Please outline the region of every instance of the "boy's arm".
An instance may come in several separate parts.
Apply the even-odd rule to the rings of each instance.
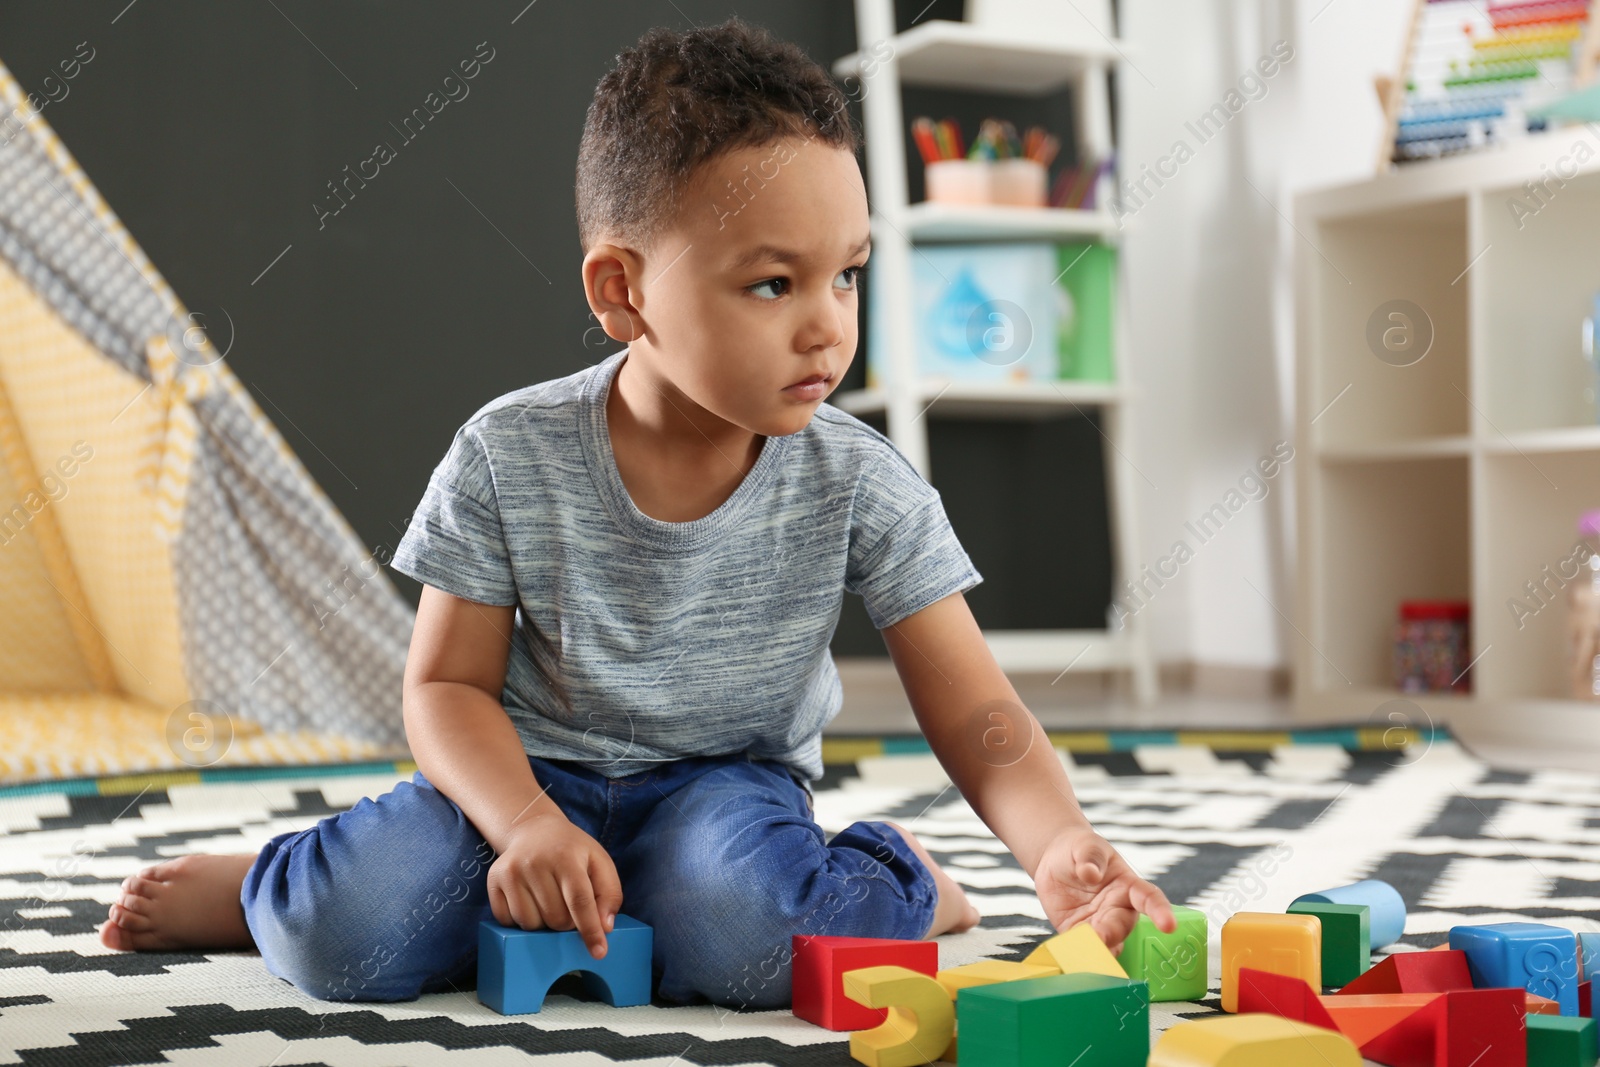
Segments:
[[[1105,840],[1095,833],[1081,810],[1058,755],[1037,719],[1026,709],[990,651],[963,595],[955,592],[881,631],[922,731],[951,780],[982,821],[996,834],[1033,878],[1048,916],[1058,929],[1089,918],[1109,944],[1120,945],[1140,911],[1149,914],[1162,930],[1176,924],[1165,897],[1157,888],[1137,875]]]
[[[511,826],[549,813],[566,817],[533,776],[520,739],[501,702],[516,607],[488,605],[466,600],[424,584],[405,669],[403,712],[408,742],[419,768],[431,784],[457,804],[493,848],[502,854]]]

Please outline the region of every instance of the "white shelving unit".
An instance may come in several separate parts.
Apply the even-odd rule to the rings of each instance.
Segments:
[[[1400,696],[1390,678],[1391,628],[1401,599],[1464,599],[1472,603],[1472,695],[1409,696],[1427,716],[1472,738],[1600,752],[1600,705],[1566,699],[1566,594],[1519,621],[1509,602],[1527,598],[1525,585],[1572,552],[1579,512],[1600,505],[1600,429],[1586,400],[1580,326],[1600,281],[1600,162],[1587,129],[1535,135],[1487,153],[1412,164],[1370,180],[1304,193],[1296,200],[1298,400],[1299,456],[1296,713],[1306,721],[1369,720],[1389,726],[1381,705]],[[1368,322],[1381,304],[1406,299],[1423,309],[1435,332],[1431,350],[1412,366],[1377,359],[1366,339]],[[1530,180],[1546,190],[1537,200],[1524,187]]]
[[[856,0],[857,38],[863,49],[834,63],[836,76],[860,80],[872,209],[873,284],[879,286],[889,324],[881,387],[837,393],[830,402],[851,413],[884,413],[890,438],[924,476],[930,478],[925,415],[1033,418],[1095,409],[1104,435],[1116,588],[1124,577],[1138,574],[1133,471],[1126,458],[1134,452],[1128,407],[1125,303],[1117,287],[1115,382],[968,383],[922,378],[915,367],[910,258],[917,240],[1096,239],[1113,242],[1118,232],[1110,212],[908,202],[901,85],[913,85],[1017,94],[1044,94],[1070,86],[1075,90],[1079,151],[1088,158],[1104,158],[1112,148],[1107,74],[1125,49],[1108,40],[1062,45],[965,23],[931,20],[897,35],[892,0]],[[1136,700],[1147,703],[1157,695],[1156,675],[1142,618],[1136,614],[1122,630],[986,630],[985,637],[1000,666],[1007,671],[1126,671]],[[1104,176],[1094,203],[1106,204],[1111,179]]]

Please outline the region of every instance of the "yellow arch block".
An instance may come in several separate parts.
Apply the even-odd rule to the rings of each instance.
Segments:
[[[1147,1067],[1361,1067],[1363,1060],[1355,1045],[1340,1033],[1272,1015],[1250,1013],[1178,1023],[1163,1033],[1152,1049]]]
[[[936,1061],[950,1044],[955,1024],[955,1006],[947,989],[931,976],[899,966],[886,965],[849,970],[841,976],[844,995],[871,1008],[888,1008],[888,1017],[876,1028],[852,1032],[849,1043],[851,1057],[870,1067],[916,1067]]]

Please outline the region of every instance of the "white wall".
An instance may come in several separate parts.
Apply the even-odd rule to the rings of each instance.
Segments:
[[[1146,563],[1170,555],[1180,539],[1194,554],[1142,609],[1161,660],[1263,667],[1283,666],[1290,658],[1292,599],[1294,461],[1274,478],[1264,499],[1226,495],[1280,440],[1292,443],[1293,347],[1292,267],[1295,256],[1316,255],[1288,222],[1295,190],[1370,176],[1382,129],[1372,77],[1395,68],[1410,4],[1390,0],[1120,0],[1121,37],[1129,46],[1119,86],[1119,169],[1126,182],[1163,166],[1169,176],[1124,199],[1124,252],[1132,328],[1129,340],[1139,398],[1136,419],[1139,508]],[[1217,503],[1239,505],[1215,535],[1203,542],[1187,525]],[[1259,85],[1238,82],[1283,40],[1293,55]],[[1207,141],[1191,126],[1212,104],[1238,107]],[[1181,163],[1173,148],[1180,139],[1193,154]]]

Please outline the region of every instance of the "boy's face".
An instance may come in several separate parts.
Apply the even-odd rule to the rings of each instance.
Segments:
[[[763,436],[784,436],[801,430],[849,367],[857,347],[858,270],[870,250],[867,199],[858,164],[851,152],[790,134],[766,146],[733,150],[707,162],[692,176],[674,225],[663,231],[644,263],[639,310],[660,373],[694,402],[723,419]],[[826,380],[807,389],[794,385],[817,375]]]

